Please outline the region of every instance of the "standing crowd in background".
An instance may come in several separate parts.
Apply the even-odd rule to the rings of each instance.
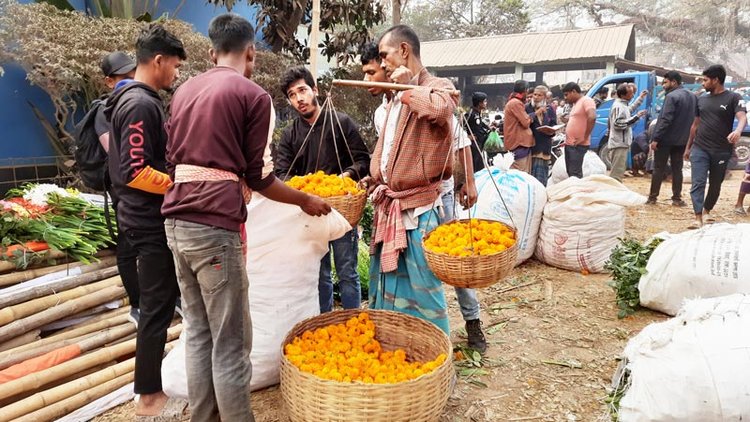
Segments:
[[[406,84],[411,88],[397,92],[373,86],[368,92],[382,100],[371,117],[379,138],[370,152],[360,134],[360,124],[343,112],[335,115],[340,133],[320,122],[324,111],[315,77],[303,66],[285,70],[280,89],[297,115],[284,130],[273,157],[270,145],[277,117],[270,94],[251,80],[255,66],[255,30],[247,20],[233,13],[214,17],[209,28],[211,69],[184,82],[173,94],[167,115],[160,91],[171,89],[187,56],[182,42],[158,23],[150,25],[137,39],[135,61],[119,51],[105,57],[101,66],[106,85],[113,91],[102,103],[96,121],[97,136],[108,155],[108,177],[119,229],[117,263],[133,308],[130,319],[138,325],[134,390],[140,397],[134,411],[140,419],[168,417],[189,405],[193,420],[253,420],[250,398],[252,331],[243,240],[248,215],[246,206],[256,192],[272,200],[297,206],[313,217],[329,214],[331,207],[320,198],[288,187],[283,181],[319,171],[353,179],[367,192],[374,206],[368,308],[400,311],[429,321],[450,334],[448,311],[443,285],[427,267],[422,242],[424,234],[455,217],[458,206],[468,209],[478,201],[474,175],[489,164],[482,150],[499,123],[485,123],[488,95],[478,91],[470,96],[471,109],[464,115],[457,114],[459,100],[450,81],[433,75],[423,66],[418,36],[408,25],[393,26],[362,50],[361,62],[366,81]],[[649,93],[629,84],[617,85],[609,119],[608,147],[612,165],[611,176],[621,182],[631,156],[633,174],[645,170],[646,157],[653,154],[653,173],[648,204],[656,204],[665,172],[672,173],[672,205],[682,207],[682,165],[689,159],[693,176],[690,192],[695,218],[692,229],[711,221],[732,152],[747,121],[743,98],[724,88],[726,71],[718,64],[703,71],[704,95],[698,97],[683,88],[680,73],[668,72],[663,79],[666,101],[650,134],[633,137],[632,126],[646,115],[636,111]],[[503,110],[504,149],[513,154],[512,168],[530,174],[546,187],[549,178],[554,137],[564,123],[564,163],[568,176],[582,178],[584,157],[590,149],[597,107],[610,97],[607,89],[589,98],[574,81],[562,86],[563,104],[554,99],[548,87],[517,80]],[[361,308],[361,281],[357,272],[359,233],[356,227],[329,245],[329,252],[321,259],[318,285],[320,313],[334,309],[332,261],[338,275],[343,309]],[[182,403],[163,394],[160,368],[169,326],[178,304],[186,322],[186,356],[189,403]],[[487,350],[476,290],[455,289],[471,348],[483,353]],[[750,168],[748,164],[734,211],[744,215],[744,196],[750,192]],[[453,177],[454,171],[467,175],[460,180]]]

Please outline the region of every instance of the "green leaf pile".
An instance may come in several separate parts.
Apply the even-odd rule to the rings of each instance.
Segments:
[[[604,268],[612,274],[612,280],[608,285],[615,290],[618,309],[618,318],[623,318],[633,314],[640,304],[638,285],[640,279],[646,272],[646,266],[651,255],[656,248],[664,239],[656,238],[646,244],[642,244],[635,239],[625,238],[620,240],[620,244],[614,248]]]

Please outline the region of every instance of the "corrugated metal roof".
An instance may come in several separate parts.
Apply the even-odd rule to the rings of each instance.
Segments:
[[[634,29],[634,25],[616,25],[588,29],[516,34],[496,36],[423,42],[421,46],[422,63],[429,68],[448,68],[504,64],[530,64],[534,63],[598,57],[625,57]]]

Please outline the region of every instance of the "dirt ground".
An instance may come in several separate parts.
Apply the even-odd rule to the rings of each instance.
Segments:
[[[605,399],[621,352],[627,341],[648,324],[667,319],[665,315],[647,310],[640,310],[633,316],[621,320],[617,318],[613,291],[607,286],[608,276],[603,274],[584,275],[550,267],[532,260],[517,268],[509,280],[480,291],[483,324],[490,344],[483,369],[487,374],[469,378],[461,377],[440,421],[608,421]],[[680,232],[685,230],[692,218],[691,208],[673,208],[669,200],[671,193],[670,184],[662,185],[660,203],[656,206],[643,206],[627,210],[626,233],[641,240],[661,231]],[[272,387],[253,394],[255,418],[257,422],[287,421],[278,387]],[[725,181],[721,197],[714,213],[718,221],[739,222],[750,220],[733,214],[733,206],[742,175],[742,171],[734,171],[731,178]],[[465,343],[465,330],[453,289],[448,287],[453,343]],[[133,420],[133,406],[130,402],[98,417],[96,422]],[[625,186],[647,196],[650,182],[649,178],[626,178]],[[689,184],[683,188],[683,198],[689,203]]]

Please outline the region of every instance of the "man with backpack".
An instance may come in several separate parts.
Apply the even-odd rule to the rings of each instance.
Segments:
[[[105,195],[110,194],[113,200],[113,209],[117,209],[117,198],[108,186],[107,165],[107,154],[109,150],[109,144],[110,124],[104,113],[106,99],[110,94],[106,94],[93,102],[90,110],[76,128],[75,136],[76,142],[75,158],[80,171],[80,176],[85,186],[98,191],[105,191]],[[118,235],[117,240],[116,253],[118,270],[129,299],[131,310],[127,318],[137,326],[140,317],[139,300],[140,292],[138,286],[137,261],[137,255],[124,235]],[[101,69],[104,76],[104,83],[110,91],[114,91],[117,86],[131,80],[135,74],[136,63],[126,54],[120,51],[110,53],[104,57],[101,63]]]
[[[159,24],[152,24],[142,31],[136,43],[137,68],[133,81],[115,92],[107,101],[105,112],[111,123],[111,131],[108,166],[113,188],[118,199],[118,214],[119,228],[138,255],[138,277],[140,292],[140,317],[136,343],[134,392],[141,395],[134,412],[139,416],[168,416],[174,413],[180,414],[187,404],[169,400],[162,390],[161,366],[168,329],[173,317],[179,292],[172,253],[168,246],[161,208],[167,188],[172,184],[166,168],[166,149],[167,137],[164,106],[158,91],[169,89],[179,76],[179,68],[187,56],[182,42]]]

